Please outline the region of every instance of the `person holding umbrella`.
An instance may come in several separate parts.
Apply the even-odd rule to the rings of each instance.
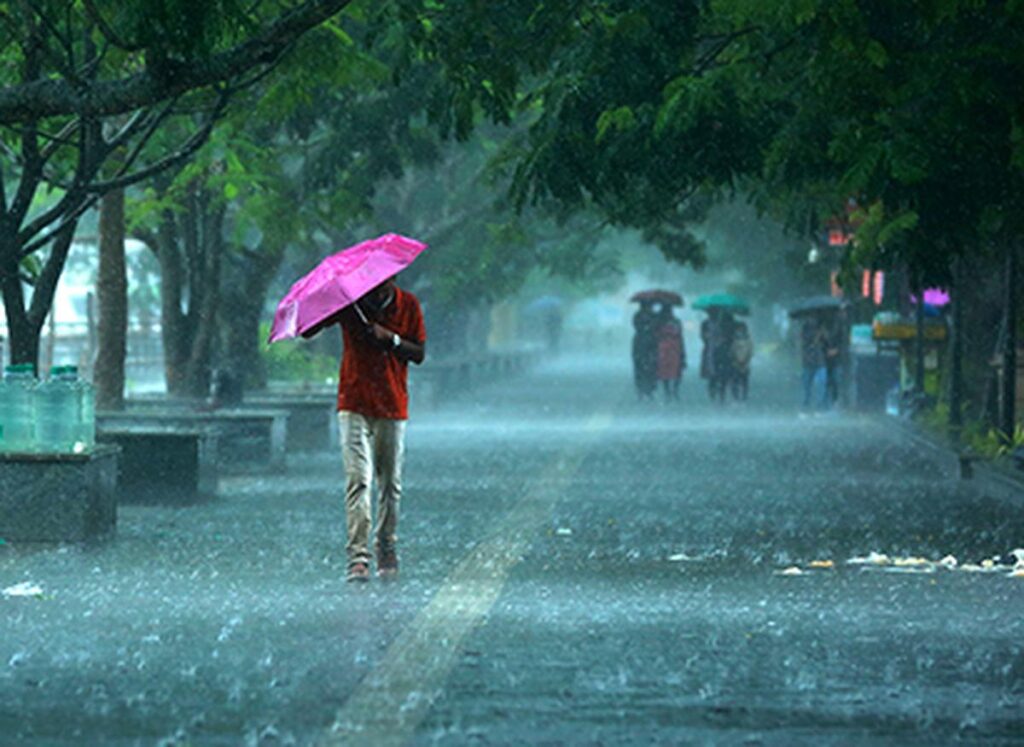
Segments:
[[[631,351],[634,373],[634,382],[638,399],[642,400],[651,398],[657,385],[657,343],[655,335],[657,320],[652,301],[643,299],[633,318],[634,335],[632,341]]]
[[[730,383],[733,379],[734,365],[732,349],[737,323],[733,314],[749,314],[749,306],[746,301],[739,297],[729,293],[716,293],[700,296],[694,303],[692,308],[708,312],[708,317],[701,323],[700,334],[703,345],[701,360],[701,377],[707,379],[709,396],[712,401],[724,402]]]
[[[788,313],[791,318],[802,322],[800,342],[801,350],[803,397],[803,408],[808,409],[816,405],[818,409],[825,410],[834,404],[840,395],[844,367],[848,358],[848,331],[846,321],[846,303],[841,299],[826,295],[817,295],[799,301],[791,306]]]
[[[636,292],[631,296],[630,301],[639,303],[640,307],[633,318],[634,334],[631,351],[634,370],[634,380],[639,400],[651,399],[657,387],[659,378],[677,378],[674,367],[670,372],[667,366],[660,366],[659,330],[664,320],[655,310],[656,305],[663,309],[668,307],[668,316],[672,318],[671,305],[683,305],[683,298],[677,292],[661,289],[651,289]]]
[[[822,410],[826,409],[828,400],[826,381],[826,359],[827,337],[824,324],[818,316],[808,315],[802,319],[801,336],[801,351],[803,400],[802,405],[805,410],[812,408],[816,404]]]
[[[410,262],[426,245],[394,234],[386,234],[328,257],[317,268],[296,283],[278,306],[271,335],[271,341],[297,335],[308,338],[335,324],[340,326],[344,346],[339,375],[337,406],[346,482],[345,509],[347,532],[347,581],[364,582],[370,580],[370,540],[372,534],[379,577],[390,577],[398,574],[397,532],[408,403],[407,375],[409,362],[421,364],[425,357],[426,332],[421,306],[415,295],[397,286],[395,274]],[[377,527],[372,528],[371,484],[375,476],[379,482]]]
[[[663,303],[657,317],[657,377],[662,385],[666,401],[679,400],[679,387],[683,372],[686,367],[686,356],[681,324],[674,314],[670,304]]]

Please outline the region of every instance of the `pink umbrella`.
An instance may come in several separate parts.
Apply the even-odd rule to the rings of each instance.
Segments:
[[[310,272],[298,280],[279,303],[275,313],[269,341],[274,342],[300,335],[360,298],[373,288],[407,267],[426,248],[427,244],[393,233],[362,242],[327,257]]]

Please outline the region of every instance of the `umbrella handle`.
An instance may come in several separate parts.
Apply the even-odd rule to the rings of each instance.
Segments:
[[[358,315],[363,323],[368,326],[371,324],[357,302],[352,304]]]

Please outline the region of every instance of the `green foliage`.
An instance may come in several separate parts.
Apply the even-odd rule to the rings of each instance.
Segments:
[[[904,210],[893,215],[888,214],[883,203],[877,202],[853,214],[853,218],[857,223],[856,242],[849,255],[850,263],[856,266],[867,267],[880,265],[884,247],[901,242],[918,226],[919,215],[913,210]]]
[[[286,340],[270,344],[265,342],[261,343],[260,352],[266,364],[268,378],[272,380],[295,382],[307,382],[324,383],[336,380],[339,362],[333,356],[312,352],[308,345],[299,340]],[[269,339],[270,323],[265,323],[260,325],[260,340]]]
[[[974,429],[969,432],[968,444],[972,451],[987,458],[999,458],[1007,456],[1017,449],[1024,446],[1024,425],[1018,425],[1013,434],[1009,436],[1001,431],[994,429],[983,431],[979,429]]]
[[[600,143],[610,131],[614,131],[623,132],[631,129],[636,126],[637,122],[636,117],[632,109],[627,106],[621,106],[614,109],[603,112],[599,117],[597,121],[597,132],[596,139]]]
[[[705,20],[719,34],[737,33],[728,56],[736,77],[758,82],[736,87],[750,107],[759,107],[768,133],[762,168],[750,184],[758,202],[800,230],[818,231],[829,216],[840,215],[850,196],[867,209],[848,266],[858,264],[890,269],[908,268],[925,283],[950,283],[950,260],[961,253],[996,245],[1014,232],[1019,212],[1011,207],[1022,187],[1014,128],[1017,117],[1017,84],[1024,73],[1024,59],[1018,54],[1024,30],[1019,12],[1001,4],[949,1],[905,4],[868,0],[832,2],[821,0],[767,4],[738,0],[718,0]]]
[[[949,405],[945,402],[938,402],[934,407],[922,409],[916,414],[915,419],[918,424],[934,435],[938,436],[942,436],[947,432],[949,424]]]
[[[94,0],[93,4],[102,23],[117,30],[126,45],[139,47],[149,50],[160,50],[160,54],[183,58],[209,54],[220,46],[237,40],[240,34],[251,28],[254,20],[237,0],[146,0],[142,2],[124,2],[120,0]]]
[[[469,119],[469,99],[494,121],[508,124],[519,110],[531,118],[513,168],[512,197],[517,208],[540,207],[560,216],[597,209],[613,225],[639,227],[658,237],[672,237],[664,248],[674,256],[685,258],[700,256],[679,243],[678,232],[659,225],[666,222],[677,225],[677,210],[705,188],[728,183],[755,157],[759,137],[755,123],[737,116],[738,99],[716,75],[701,81],[679,77],[701,54],[702,41],[697,36],[700,3],[659,0],[605,2],[582,5],[528,2],[447,4],[442,12],[432,12],[425,3],[407,0],[398,4],[419,50],[442,64],[445,74],[430,112],[444,130]],[[677,86],[666,95],[666,85],[678,79]],[[428,30],[420,23],[425,15],[430,21]]]
[[[517,206],[549,206],[561,215],[594,208],[613,224],[636,227],[665,240],[664,249],[675,257],[697,258],[701,255],[674,238],[679,207],[691,207],[696,197],[725,195],[741,183],[758,204],[801,232],[815,232],[854,195],[861,204],[881,203],[888,220],[874,227],[872,259],[892,264],[909,263],[933,280],[947,280],[948,248],[968,244],[999,212],[985,205],[988,188],[1020,178],[1005,171],[996,175],[982,165],[1019,159],[1019,134],[1007,145],[1006,132],[1012,128],[1019,67],[1020,14],[1017,9],[954,1],[904,5],[877,0],[791,0],[771,4],[746,0],[605,2],[564,10],[547,3],[437,5],[407,0],[399,4],[416,49],[444,67],[445,77],[430,108],[435,121],[464,135],[475,102],[496,121],[509,122],[517,106],[533,118],[514,164],[513,196]]]

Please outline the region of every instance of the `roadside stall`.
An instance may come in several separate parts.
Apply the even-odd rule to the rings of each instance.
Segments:
[[[916,361],[917,329],[916,321],[892,312],[879,312],[875,316],[872,326],[872,338],[878,343],[880,351],[892,351],[899,356],[899,373],[898,388],[890,393],[890,399],[886,409],[899,411],[906,394],[914,389]],[[947,345],[948,329],[945,319],[937,314],[926,317],[923,325],[924,361],[924,394],[937,399],[941,389],[942,364]]]

